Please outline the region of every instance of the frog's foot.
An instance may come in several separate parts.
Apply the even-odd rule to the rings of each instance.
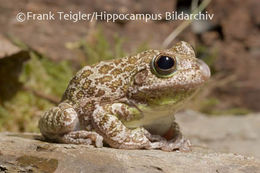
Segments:
[[[168,140],[161,148],[161,150],[168,151],[174,151],[176,150],[186,152],[191,151],[191,142],[183,137],[182,133],[181,133],[179,125],[174,121],[173,121],[171,126],[169,130],[164,135],[165,139]]]
[[[138,131],[139,134],[143,135],[143,138],[146,138],[150,141],[142,148],[149,149],[159,149],[166,145],[167,144],[167,140],[159,135],[153,135],[148,131],[144,128],[138,128],[133,130],[134,131]]]
[[[148,139],[152,142],[166,142],[167,140],[163,137],[159,135],[153,135],[148,131],[146,129],[142,128],[143,130],[143,132]]]
[[[82,130],[78,131],[73,131],[67,134],[66,134],[60,138],[59,137],[59,141],[63,143],[74,144],[80,144],[91,145],[95,145],[97,147],[103,147],[103,137],[97,133],[95,132],[93,132]]]
[[[51,108],[50,110],[46,111],[40,119],[39,122],[39,128],[42,134],[45,138],[54,140],[58,137],[62,135],[76,130],[79,124],[78,116],[77,113],[71,105],[67,103],[62,103],[55,107]]]
[[[179,138],[176,139],[178,140],[171,140],[164,144],[161,148],[162,150],[167,151],[173,151],[177,150],[183,152],[187,152],[191,151],[191,142],[183,137],[179,137]]]

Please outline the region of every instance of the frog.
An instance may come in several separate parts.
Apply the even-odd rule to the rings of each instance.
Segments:
[[[180,41],[168,49],[153,49],[144,51],[135,55],[100,62],[93,65],[88,65],[79,70],[69,83],[58,105],[51,108],[43,113],[38,124],[41,133],[46,140],[61,143],[91,145],[99,148],[106,145],[118,149],[156,149],[164,151],[191,151],[191,142],[182,135],[180,128],[173,115],[184,106],[203,85],[209,79],[211,74],[208,65],[200,59],[196,58],[194,50],[191,45],[184,41]]]

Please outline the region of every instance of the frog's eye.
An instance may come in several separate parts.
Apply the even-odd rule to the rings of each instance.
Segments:
[[[173,57],[166,55],[158,55],[160,56],[155,57],[152,62],[152,65],[153,69],[156,73],[157,74],[161,77],[168,77],[175,71],[176,67],[176,61],[175,57]]]

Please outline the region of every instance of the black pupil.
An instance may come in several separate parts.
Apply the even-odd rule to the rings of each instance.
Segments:
[[[161,69],[167,70],[168,69],[169,69],[173,67],[175,62],[174,62],[173,58],[166,56],[162,56],[158,59],[157,64],[157,66]]]

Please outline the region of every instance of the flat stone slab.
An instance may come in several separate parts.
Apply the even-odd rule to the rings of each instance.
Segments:
[[[135,173],[139,172],[146,173],[187,173],[191,172],[210,173],[225,173],[229,172],[236,173],[255,173],[260,172],[260,161],[252,157],[246,157],[241,155],[229,153],[218,153],[199,147],[194,147],[192,152],[185,153],[181,152],[165,152],[158,150],[123,150],[104,147],[105,148],[95,148],[91,146],[82,145],[62,144],[50,143],[41,141],[41,136],[38,134],[24,133],[0,133],[0,170],[4,172],[49,172],[71,172],[90,173],[109,172],[113,173],[118,172]]]
[[[181,130],[186,138],[187,138],[192,142],[193,146],[202,146],[205,148],[209,148],[219,152],[235,153],[247,156],[253,156],[260,159],[260,121],[260,113],[254,113],[244,116],[222,115],[224,116],[206,116],[203,114],[195,111],[187,110],[176,114],[176,119],[180,126]]]

